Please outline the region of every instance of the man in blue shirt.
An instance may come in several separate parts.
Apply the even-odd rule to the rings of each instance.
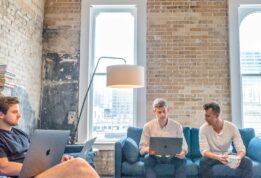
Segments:
[[[10,97],[0,96],[0,175],[9,176],[19,176],[22,167],[22,163],[25,157],[25,155],[29,147],[30,141],[28,135],[19,129],[13,127],[18,125],[21,115],[19,111],[19,102],[17,97]],[[80,178],[98,178],[99,176],[91,166],[85,161],[81,159],[75,159],[71,157],[67,156],[63,156],[61,163],[35,176],[35,178],[71,178],[75,177]]]

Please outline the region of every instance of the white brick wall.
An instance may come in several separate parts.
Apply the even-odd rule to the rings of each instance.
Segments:
[[[22,87],[28,93],[29,97],[29,101],[36,118],[40,117],[39,116],[40,101],[41,85],[41,75],[42,53],[42,34],[43,24],[44,4],[44,0],[0,0],[0,64],[6,64],[13,70],[17,77],[13,80],[15,84]]]

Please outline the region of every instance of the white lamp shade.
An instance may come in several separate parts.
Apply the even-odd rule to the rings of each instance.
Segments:
[[[128,65],[124,64],[126,65],[116,65],[108,66],[107,69],[107,86],[113,88],[139,88],[144,86],[144,67],[136,65]]]

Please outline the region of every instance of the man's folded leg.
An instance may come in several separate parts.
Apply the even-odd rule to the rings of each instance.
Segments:
[[[155,165],[157,161],[156,162],[156,157],[152,155],[147,154],[145,157],[144,163],[145,167],[145,177],[148,178],[156,178],[156,172],[154,170]]]
[[[80,158],[76,158],[68,161],[63,162],[43,172],[35,177],[36,178],[55,178],[59,177],[66,178],[99,178],[99,176],[93,168],[84,160]]]

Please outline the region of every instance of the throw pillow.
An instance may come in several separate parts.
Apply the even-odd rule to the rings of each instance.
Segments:
[[[261,147],[261,138],[256,137],[252,139],[249,143],[247,151],[247,155],[253,159],[259,162],[261,162],[261,151],[260,153]]]
[[[133,139],[128,137],[125,142],[123,148],[123,153],[125,157],[128,162],[133,163],[137,162],[139,157],[139,149],[137,144]]]

